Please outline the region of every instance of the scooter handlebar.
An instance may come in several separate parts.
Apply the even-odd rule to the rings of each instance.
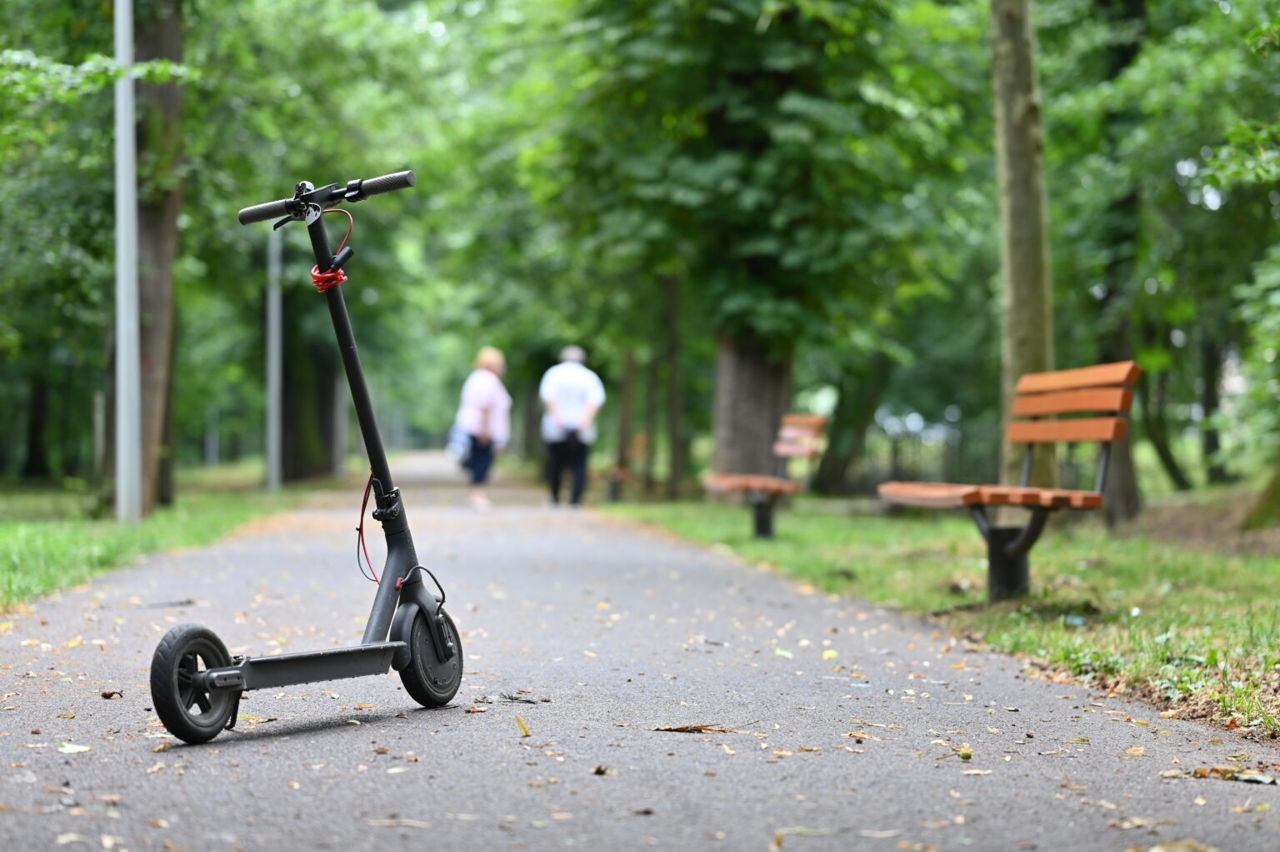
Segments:
[[[289,215],[294,199],[288,198],[251,206],[240,210],[238,214],[238,220],[243,225],[283,217]]]
[[[403,171],[366,179],[360,182],[359,191],[365,196],[369,196],[416,186],[416,176],[414,171],[410,170]]]
[[[241,209],[238,214],[238,220],[243,225],[299,214],[299,203],[317,203],[326,208],[345,200],[358,201],[370,196],[416,186],[416,175],[411,169],[361,180],[351,181],[344,186],[336,184],[313,191],[310,197],[303,195],[259,204]]]

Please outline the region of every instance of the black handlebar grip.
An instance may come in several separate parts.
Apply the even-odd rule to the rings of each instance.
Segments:
[[[361,182],[360,190],[363,195],[369,196],[416,186],[416,174],[411,170],[404,171],[366,179]]]
[[[289,215],[289,205],[295,199],[289,198],[251,206],[240,210],[238,214],[239,222],[244,225],[276,218],[280,218]]]

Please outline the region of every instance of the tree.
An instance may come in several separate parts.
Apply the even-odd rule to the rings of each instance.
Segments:
[[[716,342],[713,469],[764,472],[776,466],[771,447],[779,416],[792,404],[792,368],[799,340],[819,336],[834,316],[851,314],[850,303],[871,307],[890,283],[879,280],[867,262],[884,239],[903,247],[911,238],[893,230],[904,222],[895,211],[912,185],[905,165],[914,153],[941,141],[936,116],[916,102],[883,61],[878,51],[895,24],[886,4],[776,3],[762,17],[758,3],[629,4],[583,3],[581,51],[592,60],[561,143],[568,176],[562,204],[586,222],[628,224],[620,238],[638,247],[634,278],[656,286],[654,258],[664,256],[677,265],[698,295]]]
[[[142,510],[145,515],[155,509],[162,490],[172,491],[172,482],[162,489],[162,472],[172,476],[172,436],[166,426],[171,408],[174,320],[174,272],[179,250],[179,217],[182,212],[185,156],[183,121],[183,86],[176,80],[138,85],[137,147],[139,184],[138,207],[138,305],[140,324],[142,439]],[[138,20],[136,53],[140,61],[160,60],[177,65],[182,61],[183,29],[182,0],[157,0],[146,5]]]
[[[1042,119],[1029,0],[992,0],[992,69],[995,93],[996,150],[1002,233],[1001,267],[1003,284],[1002,393],[1007,408],[1013,399],[1016,382],[1023,373],[1047,371],[1053,367],[1052,293],[1046,196],[1044,183]],[[1031,482],[1043,486],[1053,486],[1057,481],[1051,446],[1046,453],[1038,453]],[[1019,482],[1022,456],[1006,443],[1003,453],[1002,481]]]
[[[1257,428],[1272,447],[1271,469],[1265,485],[1245,518],[1244,528],[1253,529],[1274,525],[1280,516],[1280,453],[1274,450],[1280,428],[1275,412],[1276,370],[1275,345],[1280,339],[1280,321],[1274,308],[1280,288],[1280,262],[1275,246],[1259,265],[1255,281],[1238,289],[1245,308],[1245,316],[1254,326],[1254,353],[1247,364],[1252,383],[1253,408],[1261,422]],[[1231,131],[1227,141],[1215,154],[1210,173],[1226,184],[1273,185],[1280,176],[1280,121],[1270,116],[1264,120],[1242,121]],[[1249,34],[1249,46],[1258,56],[1270,56],[1280,50],[1280,16],[1274,16]],[[1272,194],[1272,214],[1280,208]]]

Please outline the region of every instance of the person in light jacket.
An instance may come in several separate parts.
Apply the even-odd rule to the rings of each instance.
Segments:
[[[586,486],[589,451],[596,438],[595,418],[605,401],[605,391],[599,376],[585,365],[586,353],[579,345],[569,345],[561,353],[560,362],[547,370],[540,383],[539,396],[544,406],[541,433],[548,450],[547,477],[551,504],[559,504],[563,474],[568,471],[571,479],[569,501],[572,506],[580,506]]]
[[[480,349],[475,359],[474,368],[462,386],[460,405],[455,422],[458,427],[468,435],[470,443],[464,466],[469,472],[471,486],[470,503],[478,510],[487,510],[491,504],[486,494],[486,486],[495,456],[510,440],[510,410],[513,402],[502,380],[506,365],[503,353],[497,348],[487,346]]]

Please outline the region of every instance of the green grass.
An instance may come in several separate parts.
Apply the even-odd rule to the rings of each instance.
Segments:
[[[160,509],[137,524],[120,524],[112,519],[91,519],[85,516],[91,498],[80,490],[47,488],[10,488],[0,492],[0,613],[36,597],[83,582],[97,574],[128,564],[144,554],[210,544],[251,519],[295,506],[297,498],[290,491],[269,495],[255,485],[260,480],[251,467],[236,466],[181,474],[176,506]]]
[[[1116,538],[1094,522],[1061,524],[1047,532],[1031,553],[1032,595],[1016,601],[986,605],[986,545],[969,518],[936,512],[887,516],[849,514],[848,503],[805,498],[776,517],[774,540],[754,539],[749,511],[741,506],[693,502],[674,504],[613,504],[610,513],[660,527],[695,542],[725,548],[749,563],[770,565],[786,575],[829,593],[845,595],[935,618],[957,635],[977,637],[999,650],[1039,660],[1047,676],[1057,672],[1100,686],[1173,703],[1182,715],[1211,716],[1239,725],[1280,732],[1280,580],[1280,559],[1229,555],[1137,538]]]

